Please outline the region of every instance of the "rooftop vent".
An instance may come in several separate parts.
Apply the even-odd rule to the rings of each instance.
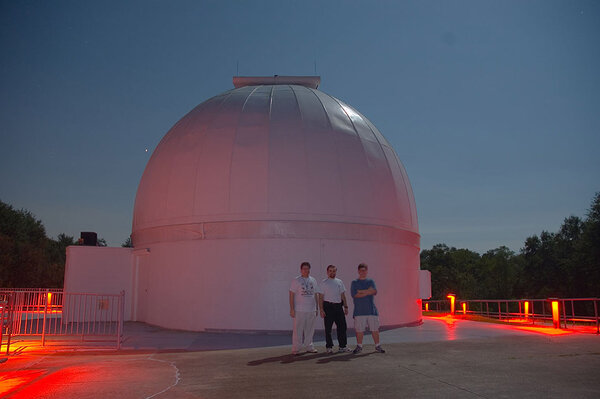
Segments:
[[[315,89],[317,89],[320,83],[320,76],[283,76],[275,75],[273,76],[234,76],[233,81],[234,87],[238,88],[246,86],[265,85],[299,85]]]

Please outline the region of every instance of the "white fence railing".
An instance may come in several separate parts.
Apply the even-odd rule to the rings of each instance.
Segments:
[[[47,337],[58,337],[57,339],[71,339],[75,337],[83,341],[91,339],[109,341],[115,340],[116,348],[120,350],[123,328],[124,300],[124,291],[117,295],[82,293],[66,293],[61,290],[53,289],[0,289],[0,301],[4,303],[2,310],[2,335],[6,343],[8,354],[11,336],[41,336],[42,345],[45,345]]]
[[[556,327],[563,328],[574,327],[578,324],[593,325],[596,329],[596,334],[600,335],[600,298],[560,298],[538,299],[493,299],[455,300],[455,314],[472,315],[477,315],[504,320],[512,320],[527,321],[533,324],[539,321],[553,321],[556,315]],[[451,300],[422,300],[422,311],[441,312],[451,312]],[[553,303],[557,304],[555,316],[553,314]]]

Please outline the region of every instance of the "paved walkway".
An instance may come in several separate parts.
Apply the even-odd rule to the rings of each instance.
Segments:
[[[387,354],[374,353],[369,336],[365,337],[365,350],[360,355],[319,353],[296,356],[289,355],[291,335],[194,333],[166,330],[139,323],[127,323],[122,351],[116,352],[109,347],[99,350],[82,344],[74,351],[51,342],[43,349],[32,341],[20,341],[13,343],[16,354],[0,365],[0,394],[10,398],[221,398],[329,398],[344,397],[391,398],[599,398],[600,392],[600,337],[593,334],[571,333],[552,335],[553,329],[524,330],[510,326],[444,318],[425,318],[424,324],[418,327],[393,329],[382,332],[381,337]],[[321,335],[316,341],[318,349],[323,351],[324,342]]]

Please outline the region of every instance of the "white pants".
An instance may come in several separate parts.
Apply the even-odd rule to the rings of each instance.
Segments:
[[[306,312],[295,311],[292,341],[292,352],[298,352],[303,346],[307,350],[314,350],[313,339],[314,331],[315,327],[316,311]]]

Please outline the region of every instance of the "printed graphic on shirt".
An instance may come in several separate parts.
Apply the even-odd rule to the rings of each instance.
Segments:
[[[301,281],[300,294],[303,296],[313,296],[315,293],[315,288],[313,284],[312,280],[302,278]]]

